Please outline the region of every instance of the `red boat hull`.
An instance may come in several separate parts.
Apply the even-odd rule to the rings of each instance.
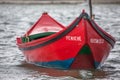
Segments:
[[[26,58],[27,62],[40,66],[53,68],[64,69],[95,69],[99,67],[105,60],[108,56],[110,51],[113,47],[115,43],[115,39],[111,36],[105,32],[99,27],[97,26],[93,20],[91,20],[87,14],[83,12],[71,25],[66,28],[64,28],[60,31],[54,34],[47,37],[41,38],[30,42],[24,43],[19,43],[19,41],[16,42],[18,42],[17,44],[19,48],[24,54]]]

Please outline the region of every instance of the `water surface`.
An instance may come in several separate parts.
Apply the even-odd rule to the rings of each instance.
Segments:
[[[24,5],[0,4],[0,80],[79,80],[85,76],[81,76],[81,70],[57,70],[53,69],[39,68],[33,65],[28,64],[24,62],[25,60],[24,56],[23,55],[18,49],[16,45],[15,40],[17,36],[20,36],[26,32],[26,30],[28,30],[34,22],[36,22],[43,12],[47,12],[54,18],[61,23],[66,26],[69,24],[81,13],[82,9],[84,9],[88,12],[88,4],[68,5]],[[113,50],[111,51],[109,56],[108,58],[103,65],[101,69],[97,70],[94,70],[91,72],[88,71],[89,75],[84,77],[91,79],[100,80],[119,80],[120,78],[120,5],[114,5],[110,4],[106,5],[100,4],[98,5],[94,5],[94,13],[96,16],[96,22],[107,32],[116,38],[117,41],[115,46]]]

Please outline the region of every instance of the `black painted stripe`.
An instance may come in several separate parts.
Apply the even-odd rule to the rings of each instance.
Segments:
[[[89,22],[90,23],[91,23],[94,29],[104,38],[107,42],[111,44],[112,47],[114,47],[115,41],[108,36],[100,30],[94,22],[94,21],[91,20],[87,13],[83,13],[78,17],[77,21],[73,24],[66,30],[57,36],[53,38],[52,39],[37,45],[23,48],[18,48],[23,51],[30,50],[42,47],[56,41],[57,40],[58,40],[66,35],[76,27],[76,24],[77,26],[82,18],[86,18]]]
[[[30,50],[42,47],[43,46],[47,45],[57,40],[58,40],[66,35],[76,27],[76,25],[78,25],[80,21],[83,17],[84,16],[85,16],[87,15],[83,13],[83,14],[80,15],[75,23],[73,24],[66,30],[57,36],[53,38],[52,39],[37,45],[23,48],[18,48],[23,51],[28,50]]]
[[[102,32],[94,22],[94,21],[89,18],[88,19],[88,20],[92,25],[95,30],[108,42],[112,47],[114,47],[115,41],[115,40],[110,37],[106,34]]]

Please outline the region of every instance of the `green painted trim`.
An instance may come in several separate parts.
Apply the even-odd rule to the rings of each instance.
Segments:
[[[88,45],[86,45],[80,50],[79,54],[91,54],[91,51]]]
[[[25,38],[27,37],[23,37],[21,38],[23,43],[27,43],[26,42],[38,39],[45,37],[46,37],[55,33],[56,32],[45,32],[43,33],[36,34],[28,36],[27,36],[28,38]],[[29,38],[29,39],[28,41],[28,39]]]

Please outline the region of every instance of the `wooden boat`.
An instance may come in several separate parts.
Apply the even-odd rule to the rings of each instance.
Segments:
[[[62,69],[95,69],[101,66],[108,56],[110,51],[114,46],[115,42],[115,39],[110,35],[103,30],[95,23],[93,19],[90,18],[88,14],[84,11],[83,11],[78,18],[77,18],[67,27],[62,26],[61,24],[57,22],[46,13],[43,13],[42,17],[38,20],[36,24],[28,31],[27,30],[26,34],[22,37],[17,38],[17,44],[19,48],[24,54],[28,63],[35,64],[35,65],[44,67]]]

